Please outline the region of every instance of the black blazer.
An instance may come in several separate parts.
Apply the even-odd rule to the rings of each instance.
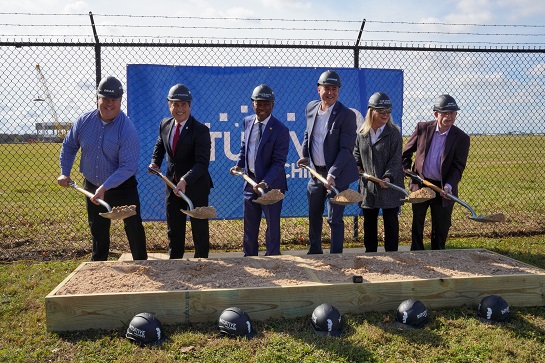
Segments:
[[[154,149],[151,162],[160,167],[166,153],[168,165],[166,175],[169,179],[173,180],[175,175],[178,180],[182,178],[187,182],[186,194],[191,199],[192,195],[203,193],[209,194],[213,185],[211,177],[208,171],[211,151],[211,140],[209,128],[190,115],[182,131],[181,130],[176,149],[176,153],[173,156],[171,146],[169,141],[172,129],[175,125],[175,121],[172,117],[163,119],[160,124],[159,129],[159,134]]]

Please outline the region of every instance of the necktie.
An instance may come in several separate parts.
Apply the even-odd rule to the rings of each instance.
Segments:
[[[258,126],[259,136],[258,141],[260,141],[262,136],[262,128],[263,124],[262,122],[258,122]]]
[[[181,125],[180,123],[177,123],[176,128],[173,139],[172,146],[172,152],[174,155],[176,148],[176,147],[180,133],[180,129]]]

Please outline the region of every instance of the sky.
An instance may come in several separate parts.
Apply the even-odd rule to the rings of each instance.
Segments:
[[[0,0],[0,37],[23,35],[92,35],[88,13],[93,12],[100,36],[141,37],[179,37],[305,39],[343,39],[355,41],[363,19],[367,19],[361,42],[395,42],[418,41],[423,43],[434,42],[466,42],[519,45],[545,43],[545,2],[534,0],[389,0],[378,1],[358,0],[331,1],[315,0],[169,0],[96,1],[70,0]],[[6,13],[45,14],[84,14],[79,17],[12,15]],[[110,15],[129,15],[136,18],[114,17]],[[273,21],[267,19],[302,20],[306,21]],[[47,28],[36,26],[50,24]],[[150,17],[170,17],[160,19]],[[145,25],[155,25],[151,29]]]

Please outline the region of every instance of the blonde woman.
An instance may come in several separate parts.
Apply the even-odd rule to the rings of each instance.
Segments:
[[[382,180],[380,184],[371,181],[364,178],[360,178],[360,186],[363,199],[361,206],[364,218],[364,244],[367,252],[376,252],[378,245],[378,217],[381,209],[384,223],[384,245],[385,251],[397,251],[399,240],[399,225],[398,216],[402,195],[397,191],[386,186],[383,182],[388,182],[403,187],[402,150],[402,138],[399,128],[393,123],[391,115],[392,103],[388,95],[382,92],[376,92],[369,99],[365,120],[358,130],[354,151],[354,156],[360,173],[366,173]]]

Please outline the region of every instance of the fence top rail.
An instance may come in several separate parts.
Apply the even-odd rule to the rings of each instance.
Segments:
[[[349,50],[373,50],[406,51],[443,52],[464,52],[503,53],[545,53],[545,47],[541,48],[535,47],[531,48],[519,47],[486,47],[454,46],[414,46],[392,45],[362,45],[332,44],[281,43],[276,42],[272,43],[259,43],[199,42],[100,42],[102,43],[88,42],[58,41],[0,41],[0,47],[14,47],[18,48],[27,47],[94,47],[98,46],[106,48],[111,47],[142,47],[165,48],[237,48],[264,49],[326,49]]]

